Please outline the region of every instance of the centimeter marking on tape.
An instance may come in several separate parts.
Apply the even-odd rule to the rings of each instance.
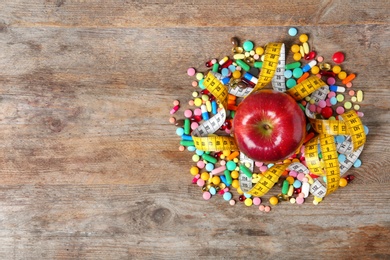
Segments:
[[[239,183],[240,187],[243,192],[248,192],[252,187],[253,186],[252,181],[252,177],[249,177],[246,175],[240,170],[239,179]],[[240,163],[246,165],[248,169],[252,172],[253,172],[254,166],[254,161],[245,155],[244,153],[240,152]],[[248,164],[249,166],[249,167],[247,166]]]
[[[322,81],[322,80],[315,76],[310,76],[310,77],[298,84],[292,88],[286,91],[286,93],[290,95],[296,100],[300,100],[311,94],[315,91],[321,87],[326,86],[327,86],[325,82]]]
[[[280,49],[280,53],[277,66],[276,69],[275,74],[272,79],[272,83],[273,89],[279,92],[284,92],[286,91],[285,78],[284,74],[285,70],[285,45],[283,44],[281,44]]]
[[[227,100],[228,94],[227,87],[222,84],[217,77],[215,77],[210,71],[205,79],[203,83],[208,91],[214,96],[223,107],[219,112],[210,119],[204,122],[200,125],[193,131],[192,135],[196,149],[206,151],[213,151],[234,150],[238,149],[233,137],[229,136],[212,136],[211,134],[215,133],[222,126],[225,121],[226,117]]]

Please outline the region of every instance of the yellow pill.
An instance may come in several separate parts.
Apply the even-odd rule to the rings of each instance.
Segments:
[[[212,179],[212,183],[216,185],[220,184],[221,181],[219,176],[213,176]]]
[[[232,171],[231,173],[231,177],[234,179],[238,179],[239,175],[239,172],[237,171]]]
[[[315,196],[314,195],[314,200],[318,202],[320,202],[324,199],[323,198]]]
[[[244,193],[240,187],[237,187],[237,193],[241,195],[244,194]]]
[[[190,173],[195,176],[196,175],[199,173],[199,168],[195,166],[194,166],[190,168]]]
[[[201,175],[201,179],[205,181],[207,181],[208,180],[210,176],[208,172],[203,172]]]
[[[247,198],[247,200],[246,198],[244,202],[246,206],[250,206],[254,203],[253,202],[251,198]]]
[[[293,184],[295,180],[294,181],[294,177],[290,176],[286,178],[286,179],[291,186]]]
[[[311,69],[311,73],[314,74],[318,74],[320,70],[318,66],[313,66]]]
[[[358,101],[357,100],[357,99],[354,95],[352,98],[351,96],[351,101],[354,102]]]
[[[237,188],[235,189],[239,188],[239,181],[236,179],[237,180],[233,180],[231,185],[233,186],[231,187]]]
[[[358,111],[360,109],[360,105],[356,104],[354,106],[354,110]]]
[[[241,60],[245,58],[245,54],[239,53],[241,54],[237,54],[233,55],[233,59],[237,60]]]
[[[277,205],[279,201],[277,197],[273,196],[269,199],[270,204],[273,205]]]
[[[197,162],[200,160],[200,156],[196,154],[195,153],[192,157],[192,161]],[[198,174],[196,173],[194,174],[192,175],[194,175]],[[192,169],[191,172],[192,174]]]
[[[362,102],[363,100],[363,91],[362,90],[358,90],[356,94],[357,96],[357,102]]]
[[[347,77],[347,73],[344,71],[342,71],[338,73],[338,78],[342,80],[346,78]]]
[[[299,40],[303,43],[308,41],[308,36],[306,34],[302,34],[299,36]]]
[[[296,53],[294,53],[293,58],[295,61],[299,61],[302,57],[302,55],[298,52]]]
[[[203,103],[202,99],[200,98],[195,98],[194,101],[195,106],[200,107]]]
[[[223,153],[224,156],[229,156],[231,153],[231,151],[229,150],[224,150]]]
[[[334,67],[333,65],[332,71],[336,74],[340,73],[341,71],[341,67],[337,65],[335,65]]]
[[[305,42],[301,45],[303,46],[304,53],[307,54],[311,51],[310,50],[309,46],[307,42]]]
[[[261,55],[264,53],[264,48],[262,47],[256,47],[255,52],[256,54]]]
[[[236,79],[240,78],[241,76],[241,72],[237,70],[235,70],[232,74],[233,78]]]
[[[339,182],[339,186],[342,187],[348,186],[347,185],[348,183],[346,179],[344,178],[340,178]]]
[[[299,52],[300,48],[299,49],[299,45],[295,44],[293,46],[292,44],[291,50],[294,54],[295,53]]]
[[[303,58],[305,54],[303,46],[300,46],[300,53]]]

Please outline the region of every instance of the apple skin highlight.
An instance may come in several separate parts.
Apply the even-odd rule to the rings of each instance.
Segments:
[[[286,93],[278,92],[268,89],[263,89],[251,94],[242,101],[237,108],[235,116],[233,120],[233,134],[240,151],[253,160],[268,163],[273,163],[282,161],[293,155],[302,144],[305,137],[306,129],[306,119],[304,113],[294,99]]]

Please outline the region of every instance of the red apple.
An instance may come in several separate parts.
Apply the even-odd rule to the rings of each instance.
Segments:
[[[233,120],[233,134],[240,151],[253,160],[268,163],[281,161],[293,155],[302,144],[305,137],[306,129],[306,122],[304,113],[295,100],[288,94],[267,89],[264,89],[251,94],[242,101],[237,108],[235,116]]]

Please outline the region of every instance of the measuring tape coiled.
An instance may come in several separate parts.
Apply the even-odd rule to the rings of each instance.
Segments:
[[[312,173],[326,178],[326,188],[317,178],[311,185],[310,192],[316,196],[323,197],[338,189],[340,177],[354,164],[361,152],[366,139],[364,128],[357,114],[353,111],[346,112],[338,117],[342,120],[326,120],[317,118],[317,114],[309,110],[309,103],[306,107],[305,112],[313,130],[319,134],[305,144],[305,158],[307,167],[300,163],[293,163],[275,164],[266,171],[258,182],[253,184],[252,179],[240,170],[239,181],[241,190],[255,196],[261,197],[271,189],[286,169],[293,170],[307,174]],[[228,94],[244,98],[253,92],[263,88],[271,82],[274,90],[287,93],[297,101],[301,100],[308,96],[317,104],[319,100],[325,100],[330,90],[327,84],[315,76],[311,76],[290,89],[286,90],[284,73],[285,69],[285,48],[283,43],[271,43],[266,46],[264,60],[256,85],[252,87],[243,88],[226,86],[221,82],[223,78],[221,74],[209,71],[203,83],[206,88],[216,99],[220,105],[219,111],[210,119],[204,122],[193,131],[192,135],[196,149],[206,151],[239,150],[232,136],[219,136],[215,134],[225,122],[226,118]],[[240,152],[240,163],[249,165],[248,169],[253,172],[255,162]],[[336,144],[334,135],[343,135],[346,139],[341,143]],[[345,160],[340,163],[338,159],[338,153],[346,154]]]

